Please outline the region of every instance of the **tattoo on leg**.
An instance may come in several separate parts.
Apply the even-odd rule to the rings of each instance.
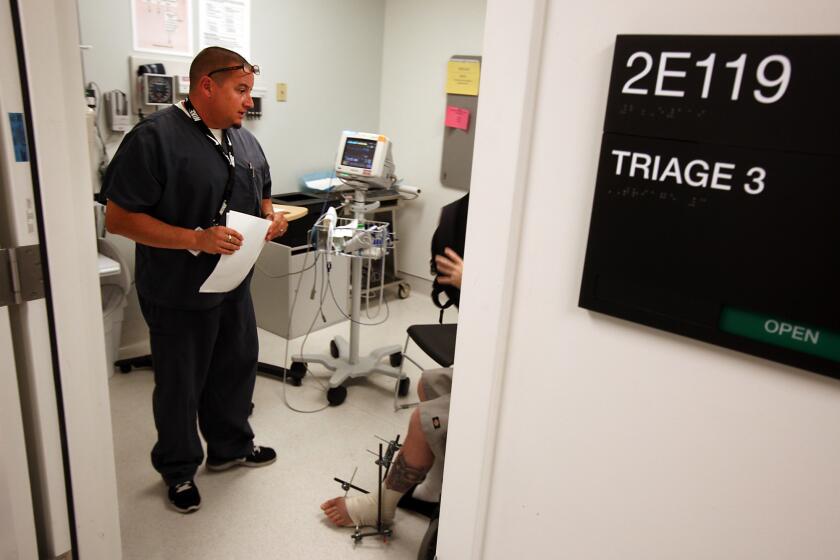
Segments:
[[[385,483],[386,488],[402,493],[406,492],[413,486],[419,484],[424,480],[429,469],[418,469],[410,466],[406,463],[402,453],[400,453],[393,462]]]

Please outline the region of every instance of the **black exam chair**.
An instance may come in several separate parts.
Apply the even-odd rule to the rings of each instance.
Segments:
[[[420,349],[442,367],[449,367],[454,363],[457,329],[457,323],[449,324],[423,324],[410,326],[407,330],[407,337],[403,353],[404,354],[408,347],[409,340],[413,341]]]

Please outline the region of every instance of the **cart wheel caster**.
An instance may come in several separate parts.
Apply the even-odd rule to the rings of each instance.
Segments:
[[[398,395],[404,397],[408,395],[410,386],[410,378],[407,377],[399,380]]]
[[[307,369],[305,363],[301,362],[293,362],[287,373],[287,379],[295,386],[300,386],[302,383],[301,379],[305,376]]]
[[[119,364],[118,367],[119,367],[119,371],[123,374],[127,374],[131,372],[133,367],[129,364]]]
[[[346,398],[347,394],[347,389],[343,386],[339,386],[337,387],[328,389],[327,394],[327,399],[330,406],[337,406],[343,403]]]
[[[396,352],[389,355],[389,362],[391,366],[396,368],[401,366],[403,361],[403,354],[400,352]]]
[[[330,340],[330,355],[334,358],[339,358],[339,350],[337,345],[334,340]]]
[[[398,286],[398,295],[399,299],[404,299],[408,298],[411,292],[411,286],[407,283],[400,283]]]

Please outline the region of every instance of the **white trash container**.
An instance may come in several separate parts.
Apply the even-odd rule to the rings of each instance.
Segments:
[[[109,379],[114,373],[114,363],[118,357],[121,342],[122,324],[124,316],[124,310],[127,304],[127,295],[122,291],[121,287],[113,284],[103,284],[101,288],[102,296],[102,307],[106,355],[106,369]]]
[[[131,287],[130,274],[127,264],[115,246],[106,239],[98,238],[98,252],[118,262],[121,270],[115,274],[104,276],[100,279],[102,302],[103,324],[104,328],[106,353],[106,369],[109,379],[114,373],[114,363],[118,357],[121,342],[122,326],[124,315],[124,310],[127,305],[128,293]]]

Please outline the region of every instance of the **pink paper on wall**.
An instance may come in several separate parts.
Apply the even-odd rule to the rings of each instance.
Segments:
[[[447,106],[445,124],[448,127],[464,130],[468,130],[470,115],[470,110],[468,109],[451,106]]]

